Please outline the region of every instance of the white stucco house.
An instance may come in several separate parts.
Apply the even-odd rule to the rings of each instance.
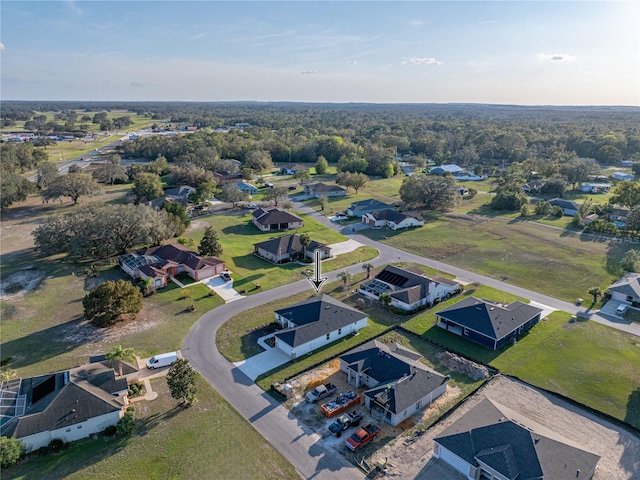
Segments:
[[[372,340],[340,356],[340,369],[347,375],[348,383],[357,388],[364,386],[371,387],[364,393],[365,405],[373,415],[394,426],[419,411],[427,407],[445,392],[449,378],[429,368],[418,360],[423,356],[412,350],[395,344],[387,345],[376,340]]]
[[[368,225],[379,227],[388,227],[394,230],[423,226],[425,222],[423,218],[420,214],[413,212],[397,212],[393,210],[383,210],[367,213],[362,216],[362,222]]]
[[[608,291],[613,300],[624,302],[633,302],[640,303],[640,274],[636,273],[628,273],[608,288]]]
[[[613,173],[613,178],[618,181],[633,181],[634,179],[635,178],[633,174],[626,173],[621,171],[617,171]]]
[[[108,426],[115,425],[124,414],[125,407],[128,403],[127,391],[128,387],[126,378],[116,380],[114,370],[101,363],[92,363],[68,370],[40,376],[21,379],[14,379],[2,382],[1,393],[2,399],[0,435],[16,438],[30,451],[45,447],[54,439],[61,439],[66,442],[74,441],[105,430]]]
[[[373,278],[360,284],[358,292],[371,298],[378,299],[381,294],[389,294],[391,298],[390,305],[397,308],[407,311],[417,310],[425,306],[430,306],[459,292],[459,286],[457,282],[441,277],[428,277],[416,267],[410,267],[406,269],[388,265]]]
[[[366,314],[332,298],[325,293],[291,306],[275,311],[275,320],[283,329],[275,334],[275,346],[284,352],[292,359],[302,356],[343,337],[354,334],[367,325],[368,318]]]

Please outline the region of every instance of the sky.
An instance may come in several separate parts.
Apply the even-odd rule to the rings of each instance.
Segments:
[[[640,105],[640,1],[630,1],[293,1],[27,1],[1,0],[0,5],[0,100],[233,101],[358,102],[383,103],[480,103],[534,105]]]

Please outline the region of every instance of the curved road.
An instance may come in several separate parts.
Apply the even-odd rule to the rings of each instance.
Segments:
[[[325,450],[319,441],[321,437],[311,431],[286,409],[251,381],[246,375],[220,354],[215,344],[216,332],[220,325],[242,311],[259,306],[279,298],[284,298],[311,289],[310,283],[305,279],[229,303],[204,314],[191,328],[184,340],[182,352],[198,372],[219,392],[286,458],[293,464],[303,478],[324,479],[363,479],[363,473],[332,449]],[[313,216],[326,226],[339,231],[364,244],[379,249],[380,255],[369,263],[378,266],[393,262],[409,262],[421,264],[455,275],[458,279],[468,282],[476,282],[538,302],[560,310],[575,313],[581,310],[573,304],[440,262],[421,257],[380,243],[356,234],[353,230],[354,226],[343,227],[333,224],[324,216],[305,206],[297,205],[298,209]],[[592,320],[639,335],[640,329],[635,325],[613,322],[597,315],[592,315]],[[346,269],[353,274],[363,272],[359,263]],[[324,274],[331,281],[338,280],[337,271]]]

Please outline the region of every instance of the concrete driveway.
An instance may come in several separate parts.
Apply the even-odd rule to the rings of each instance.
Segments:
[[[349,240],[337,243],[330,245],[331,251],[332,256],[335,256],[351,252],[364,245],[361,243],[353,239],[349,239]]]
[[[268,348],[266,351],[240,362],[234,362],[234,365],[238,368],[253,381],[260,375],[288,362],[291,359],[283,352],[277,348]]]
[[[245,298],[233,289],[233,280],[227,282],[220,277],[213,277],[203,282],[203,283],[210,288],[223,299],[226,303],[240,299]]]

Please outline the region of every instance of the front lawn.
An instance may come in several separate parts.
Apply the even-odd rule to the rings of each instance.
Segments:
[[[312,240],[327,244],[339,243],[348,239],[327,227],[305,214],[297,214],[304,220],[304,227],[287,232],[261,232],[251,221],[252,217],[250,213],[232,213],[234,214],[214,215],[199,220],[212,226],[218,233],[223,249],[222,259],[225,260],[226,266],[232,273],[234,288],[239,291],[244,290],[244,294],[256,293],[289,283],[294,279],[302,279],[301,271],[309,267],[293,262],[277,265],[254,255],[254,244],[265,241],[271,238],[296,233],[309,233]],[[323,262],[323,272],[352,264],[358,257],[362,261],[369,260],[378,254],[374,249],[364,249],[341,256],[336,259]],[[194,231],[188,236],[198,244],[203,234],[203,228]]]
[[[435,312],[458,300],[460,297],[442,304],[432,311],[424,312],[404,324],[406,328],[452,350],[497,368],[503,373],[516,376],[529,383],[561,394],[640,428],[640,397],[637,392],[640,381],[640,344],[635,336],[592,322],[569,322],[570,314],[563,312],[553,312],[547,320],[543,320],[518,341],[516,345],[507,346],[495,352],[444,330],[436,326]],[[514,300],[501,293],[497,296],[482,287],[473,294],[481,298],[487,298],[502,302]]]
[[[134,404],[136,408],[137,427],[133,435],[127,438],[103,437],[78,441],[59,454],[29,457],[27,461],[3,471],[2,478],[19,480],[36,479],[86,479],[97,480],[118,478],[135,479],[207,479],[211,478],[292,479],[299,478],[293,466],[252,427],[228,402],[199,376],[197,386],[198,390],[195,405],[186,409],[170,397],[165,380],[161,378],[152,381],[152,388],[159,393],[158,398],[150,402],[145,401]]]

